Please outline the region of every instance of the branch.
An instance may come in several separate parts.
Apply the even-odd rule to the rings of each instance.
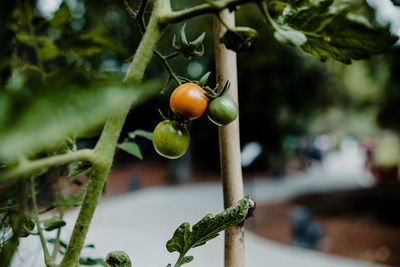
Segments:
[[[50,255],[46,244],[46,240],[43,234],[42,228],[41,228],[39,219],[37,203],[36,197],[35,180],[33,175],[30,180],[31,195],[33,211],[33,218],[36,224],[42,247],[43,248],[44,258],[46,266],[54,266],[54,264]]]
[[[93,151],[90,149],[84,149],[74,152],[69,152],[65,154],[58,155],[46,158],[31,161],[27,160],[22,162],[14,169],[4,173],[5,174],[0,174],[0,182],[7,182],[11,180],[33,174],[43,169],[55,166],[63,165],[71,162],[78,161],[83,161],[92,162],[93,158]]]
[[[260,2],[263,0],[217,0],[217,1],[200,4],[196,6],[189,8],[177,11],[173,11],[164,15],[164,16],[160,18],[160,22],[168,24],[178,23],[193,17],[211,13],[216,14],[226,8],[232,8],[238,5],[254,2]]]
[[[155,49],[154,52],[155,55],[159,58],[161,62],[164,66],[172,79],[178,84],[176,85],[181,85],[181,82],[172,69],[169,64],[167,60],[167,57],[162,55],[159,51]],[[173,54],[169,55],[169,57],[170,59],[172,55],[174,56],[177,54]]]

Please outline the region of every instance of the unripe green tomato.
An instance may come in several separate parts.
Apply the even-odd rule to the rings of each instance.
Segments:
[[[223,126],[228,124],[234,120],[235,120],[238,115],[238,107],[236,103],[229,97],[224,95],[216,98],[210,102],[209,103],[207,109],[207,115],[210,120],[214,123],[219,126]]]
[[[154,147],[158,154],[165,157],[170,159],[174,159],[178,158],[184,154],[187,150],[189,146],[190,142],[190,134],[188,130],[185,125],[176,121],[172,120],[164,120],[158,124],[154,130],[153,137],[153,143]]]

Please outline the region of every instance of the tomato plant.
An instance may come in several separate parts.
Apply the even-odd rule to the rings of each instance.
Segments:
[[[161,155],[165,157],[170,159],[174,159],[178,158],[184,154],[187,150],[189,146],[190,142],[190,134],[186,126],[183,124],[173,120],[164,120],[159,123],[154,130],[153,137],[153,144],[156,151]]]
[[[192,83],[184,83],[176,88],[171,95],[170,100],[170,107],[173,112],[178,115],[187,120],[193,120],[199,118],[203,114],[207,107],[208,100],[203,89],[199,85]]]
[[[17,192],[8,206],[0,209],[0,213],[12,223],[6,228],[8,234],[0,241],[0,261],[3,267],[9,265],[18,246],[20,236],[36,235],[40,237],[46,266],[72,267],[81,262],[93,262],[80,257],[93,215],[113,162],[121,131],[130,109],[150,96],[159,86],[142,84],[145,71],[153,55],[159,58],[169,75],[167,88],[172,80],[180,85],[181,79],[173,71],[168,61],[179,54],[188,59],[204,55],[204,33],[191,42],[187,40],[184,26],[171,45],[176,50],[165,56],[157,50],[157,44],[170,26],[201,15],[214,14],[222,30],[216,39],[216,47],[226,47],[236,51],[248,51],[253,48],[257,35],[256,30],[246,27],[230,27],[220,14],[235,10],[240,4],[253,3],[258,7],[262,17],[272,29],[278,42],[294,46],[322,61],[331,58],[349,64],[355,59],[365,59],[392,46],[399,39],[384,29],[376,29],[357,16],[350,14],[343,2],[338,9],[336,3],[349,1],[311,0],[298,1],[232,0],[205,1],[197,5],[185,0],[188,7],[173,9],[170,0],[140,0],[135,10],[124,1],[130,15],[138,22],[142,38],[133,56],[122,83],[120,75],[100,70],[110,64],[98,66],[90,64],[95,62],[110,63],[105,52],[122,53],[123,49],[106,35],[107,30],[119,17],[109,13],[108,27],[91,27],[94,23],[85,23],[85,9],[91,1],[79,1],[74,11],[67,1],[62,1],[54,15],[47,18],[39,16],[33,4],[37,1],[0,1],[1,24],[0,33],[2,48],[0,52],[0,179],[1,185],[16,184]],[[185,256],[189,249],[203,244],[216,236],[218,232],[242,222],[247,212],[248,199],[241,202],[242,209],[232,209],[230,214],[217,215],[214,219],[208,216],[190,230],[188,223],[182,224],[177,230],[167,248],[180,253],[176,267],[193,260],[192,256]],[[152,140],[157,153],[169,158],[177,158],[186,152],[190,143],[190,135],[185,123],[172,120],[164,120],[157,125],[152,136],[146,133],[135,133]],[[180,120],[194,120],[205,112],[208,103],[205,88],[190,82],[177,86],[170,99],[170,107]],[[43,224],[40,220],[36,196],[36,178],[67,165],[67,173],[58,172],[58,198],[50,207],[58,210],[59,215]],[[211,120],[221,125],[231,122],[238,116],[236,104],[230,99],[214,92],[207,92],[214,96],[207,113]],[[72,234],[67,245],[60,240],[60,231],[65,224],[62,218],[68,207],[81,206]],[[70,186],[78,182],[75,178],[84,173],[90,178],[78,197],[65,195]],[[95,147],[79,148],[77,141],[85,139],[84,133],[98,136]],[[139,147],[127,142],[119,147],[138,155]],[[43,230],[57,230],[57,238],[51,242],[44,237]],[[223,171],[233,167],[232,161],[221,161]],[[52,254],[48,243],[54,243]],[[232,150],[224,150],[220,155],[227,154]],[[34,222],[37,230],[32,232]],[[27,205],[29,198],[32,208]],[[62,257],[58,265],[59,253]]]
[[[223,126],[228,124],[236,119],[238,115],[238,107],[236,103],[230,97],[223,95],[225,96],[220,96],[211,101],[208,105],[207,110],[207,115],[210,120],[214,123],[219,126]]]

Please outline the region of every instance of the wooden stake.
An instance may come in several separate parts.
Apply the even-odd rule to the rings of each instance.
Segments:
[[[235,121],[225,126],[219,128],[220,164],[224,198],[224,207],[227,208],[231,206],[243,197],[243,186],[241,165],[240,152],[239,119],[236,119]],[[216,77],[217,83],[223,86],[228,79],[231,85],[228,95],[238,103],[237,67],[236,56],[236,52],[226,49],[225,45],[219,43],[219,41],[227,29],[221,24],[218,18],[214,17],[214,39],[215,47]],[[243,227],[236,226],[230,228],[225,231],[225,267],[244,267],[244,234]],[[220,13],[220,18],[230,27],[234,27],[235,21],[234,12],[230,12],[226,9]]]

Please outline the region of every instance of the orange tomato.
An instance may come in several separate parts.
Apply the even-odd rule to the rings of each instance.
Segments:
[[[203,114],[207,107],[208,100],[203,89],[199,86],[193,83],[186,83],[177,87],[171,95],[170,100],[170,107],[173,112],[178,115],[188,120],[193,120],[200,117]]]

